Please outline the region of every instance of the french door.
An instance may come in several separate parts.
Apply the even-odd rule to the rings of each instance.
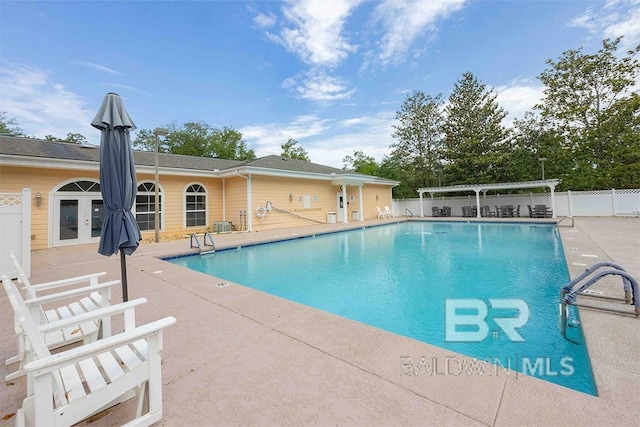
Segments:
[[[54,209],[53,222],[53,246],[61,246],[74,245],[99,242],[103,222],[105,214],[105,208],[100,193],[95,194],[82,194],[60,193],[53,196]]]

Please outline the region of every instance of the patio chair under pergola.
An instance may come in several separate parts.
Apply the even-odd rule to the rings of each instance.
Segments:
[[[532,188],[549,188],[550,192],[552,217],[556,219],[555,196],[554,192],[556,186],[560,183],[560,179],[551,179],[549,180],[544,180],[520,182],[485,184],[471,184],[448,186],[439,187],[419,188],[418,190],[420,201],[420,216],[424,218],[423,205],[423,197],[424,193],[429,193],[432,199],[434,194],[441,193],[469,191],[476,191],[477,218],[481,217],[481,211],[480,192],[486,195],[486,191],[495,190]]]

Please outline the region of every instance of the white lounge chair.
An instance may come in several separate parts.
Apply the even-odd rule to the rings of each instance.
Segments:
[[[376,207],[378,214],[377,218],[379,219],[383,219],[384,217],[384,212],[379,208],[381,207],[377,206]]]
[[[134,396],[138,397],[136,417],[128,425],[147,426],[162,419],[162,383],[161,366],[162,330],[176,322],[175,318],[169,317],[135,328],[135,306],[145,302],[144,298],[135,300],[39,326],[32,317],[13,281],[4,275],[2,281],[21,328],[37,358],[24,366],[27,376],[27,395],[16,415],[16,425],[55,426],[70,426],[112,406]],[[78,322],[93,321],[119,312],[124,314],[125,332],[52,355],[43,338],[43,332],[73,326],[78,327]],[[143,414],[145,400],[147,412]]]
[[[111,299],[111,287],[119,284],[120,280],[98,283],[98,278],[107,274],[99,273],[44,283],[37,285],[32,285],[14,254],[10,250],[9,254],[16,268],[19,283],[24,284],[26,297],[25,304],[37,324],[44,324],[109,306]],[[106,317],[103,321],[88,321],[82,324],[77,328],[68,327],[64,329],[49,331],[44,337],[47,347],[51,350],[80,341],[87,343],[94,341],[99,337],[108,337],[111,333],[110,318]],[[20,362],[18,370],[5,376],[5,381],[10,381],[24,375],[23,366],[29,359],[28,350],[25,344],[25,334],[18,334],[18,354],[6,360],[4,364],[8,365]],[[57,307],[51,305],[61,301],[65,304]],[[64,289],[74,285],[74,289]],[[51,293],[52,289],[60,292]]]
[[[388,206],[384,206],[384,214],[386,218],[390,218],[394,216],[391,210]]]

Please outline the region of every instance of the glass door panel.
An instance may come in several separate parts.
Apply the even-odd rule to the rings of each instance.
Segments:
[[[59,239],[62,240],[78,239],[78,224],[79,200],[75,199],[60,199],[59,222]]]
[[[101,235],[102,227],[104,220],[106,209],[105,209],[103,200],[95,199],[91,201],[91,237],[98,237]]]

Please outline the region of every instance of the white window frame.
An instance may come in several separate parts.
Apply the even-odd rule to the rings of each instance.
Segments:
[[[183,229],[190,229],[206,227],[208,226],[209,210],[209,196],[207,187],[203,184],[199,182],[191,182],[186,185],[183,190]],[[200,209],[189,211],[187,209],[187,197],[188,195],[200,196],[204,196],[204,210]],[[187,214],[190,212],[204,212],[205,219],[204,224],[200,225],[187,225]],[[190,192],[189,189],[194,186],[198,186],[204,190],[202,193],[198,192]]]
[[[155,182],[151,180],[138,181],[138,190],[136,196],[143,194],[146,194],[155,197]],[[160,231],[163,231],[165,227],[164,202],[164,193],[162,185],[158,186],[159,207]],[[151,213],[155,214],[155,203],[151,205],[151,210],[147,212],[137,212],[137,198],[134,202],[132,209],[132,212],[137,222],[137,215],[140,214]],[[151,184],[153,190],[142,193],[139,190],[140,187],[146,184]],[[142,233],[149,232],[153,232],[155,229],[155,225],[147,230],[140,229]]]

